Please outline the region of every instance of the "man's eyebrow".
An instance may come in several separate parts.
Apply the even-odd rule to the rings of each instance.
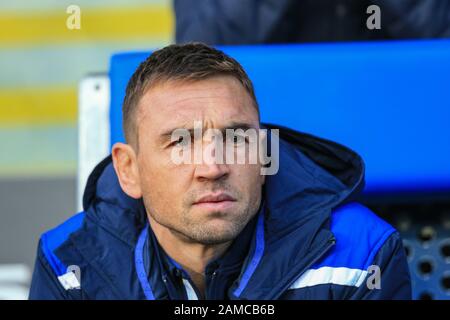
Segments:
[[[222,134],[226,134],[226,130],[237,130],[241,129],[245,131],[249,129],[257,129],[258,127],[253,124],[245,122],[232,122],[221,128],[213,128],[222,132]],[[174,131],[180,129],[186,130],[192,137],[194,134],[194,128],[192,127],[184,126],[180,126],[178,127],[166,130],[165,131],[161,133],[159,137],[161,141],[166,141],[170,139]],[[202,128],[204,134],[205,131],[209,129]]]
[[[224,134],[227,129],[236,130],[241,129],[245,131],[249,129],[258,129],[258,127],[253,124],[245,122],[231,122],[230,124],[223,128],[220,129]]]

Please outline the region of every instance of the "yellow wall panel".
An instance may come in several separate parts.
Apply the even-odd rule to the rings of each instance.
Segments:
[[[95,8],[81,9],[80,30],[71,30],[66,27],[66,21],[69,16],[64,9],[34,13],[0,12],[0,47],[22,46],[69,43],[89,41],[107,41],[116,40],[133,41],[145,39],[171,39],[173,31],[173,15],[170,6],[146,6],[133,8]]]
[[[77,115],[77,89],[75,86],[66,88],[62,87],[27,88],[7,89],[0,90],[0,126],[6,126],[28,124],[52,124],[75,123]]]

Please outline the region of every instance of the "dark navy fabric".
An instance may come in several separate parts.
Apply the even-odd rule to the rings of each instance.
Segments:
[[[408,0],[357,0],[245,0],[217,0],[213,1],[203,0],[174,0],[174,10],[176,18],[176,43],[199,41],[214,45],[229,44],[316,42],[349,41],[379,39],[410,39],[450,37],[450,5],[449,1],[433,0],[422,1]],[[381,29],[370,29],[365,25],[370,15],[366,10],[372,5],[378,5],[381,12]]]
[[[364,206],[355,202],[355,198],[364,186],[364,163],[355,152],[337,143],[279,126],[280,132],[280,167],[277,175],[267,176],[263,191],[263,204],[258,214],[236,239],[228,251],[219,259],[210,263],[206,271],[206,298],[211,299],[411,299],[409,272],[399,233]],[[30,293],[30,299],[185,299],[197,293],[186,273],[159,246],[148,223],[142,201],[130,198],[121,189],[110,158],[106,157],[94,170],[88,180],[83,200],[84,212],[43,235],[40,240]],[[80,289],[63,287],[61,280],[70,265],[80,268]],[[369,274],[366,269],[374,264],[381,269],[381,287],[371,288],[366,284]]]

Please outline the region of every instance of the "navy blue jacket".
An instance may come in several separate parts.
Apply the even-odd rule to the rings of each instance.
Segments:
[[[337,143],[285,128],[280,128],[280,168],[276,175],[266,177],[263,200],[260,211],[237,238],[224,256],[206,268],[206,299],[411,299],[410,277],[402,242],[396,230],[354,199],[364,186],[364,163],[356,153]],[[44,233],[40,239],[29,299],[195,299],[199,296],[188,275],[159,246],[148,224],[142,202],[128,197],[121,189],[109,156],[99,164],[90,175],[83,199],[84,210],[54,229]]]

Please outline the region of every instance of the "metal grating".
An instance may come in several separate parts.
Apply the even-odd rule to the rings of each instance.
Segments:
[[[441,299],[450,300],[450,203],[442,202],[438,203],[428,202],[416,204],[399,204],[367,205],[374,211],[388,221],[399,230],[402,236],[410,268],[413,290],[413,298],[420,300],[433,300]]]

